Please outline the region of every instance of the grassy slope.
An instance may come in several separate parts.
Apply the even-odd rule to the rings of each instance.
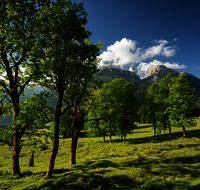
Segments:
[[[113,143],[111,144],[102,142],[102,138],[85,138],[79,139],[77,153],[77,165],[73,166],[69,166],[69,151],[70,139],[60,140],[59,152],[56,159],[56,163],[53,177],[49,179],[42,179],[46,172],[48,166],[50,153],[52,144],[50,144],[47,150],[35,154],[35,167],[29,167],[27,166],[31,153],[30,147],[23,147],[20,158],[20,161],[22,174],[21,178],[10,175],[11,171],[11,160],[12,150],[5,145],[0,145],[0,189],[89,189],[150,189],[154,190],[169,189],[200,189],[200,179],[199,175],[200,171],[200,120],[199,118],[197,127],[189,129],[186,138],[182,137],[181,129],[176,128],[172,128],[173,136],[170,140],[167,134],[161,135],[155,138],[153,136],[153,129],[148,125],[140,125],[134,130],[132,134],[128,135],[126,143],[120,142],[118,135],[113,137]]]

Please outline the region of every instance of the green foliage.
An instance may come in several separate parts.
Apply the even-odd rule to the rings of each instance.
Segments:
[[[38,128],[36,129],[40,129],[45,128],[45,125],[47,121],[49,121],[53,120],[53,108],[46,106],[46,105],[48,101],[51,96],[50,92],[46,91],[43,91],[38,94],[34,94],[30,96],[30,99],[22,99],[22,102],[20,102],[20,111],[16,124],[20,124],[22,127],[22,128],[26,129],[26,133],[32,133],[32,130]]]
[[[32,130],[32,134],[27,136],[26,146],[30,146],[29,147],[32,151],[33,152],[38,152],[46,150],[49,143],[48,139],[50,138],[48,137],[51,137],[50,131],[49,133],[47,130],[36,130],[35,128],[34,133]],[[25,142],[23,141],[23,145],[26,145],[24,144]]]
[[[132,84],[127,82],[123,81],[123,79],[114,79],[113,81],[107,84],[105,82],[101,88],[94,92],[95,99],[91,99],[88,103],[88,107],[92,106],[91,107],[88,114],[88,120],[98,118],[102,119],[98,121],[91,121],[87,125],[89,129],[89,135],[95,136],[97,131],[102,131],[99,133],[107,133],[111,134],[117,132],[121,135],[124,136],[131,131],[135,127],[134,123],[137,119],[137,100],[134,95],[135,90]]]
[[[189,127],[197,125],[193,118],[189,116],[191,110],[196,108],[195,103],[194,92],[192,89],[191,85],[188,80],[186,74],[187,73],[180,73],[178,77],[176,78],[174,77],[170,86],[169,99],[168,99],[170,106],[167,110],[170,114],[169,119],[172,126],[183,127]]]
[[[53,109],[50,107],[46,106],[46,102],[47,103],[49,98],[51,97],[49,92],[47,91],[43,91],[39,94],[34,94],[30,96],[30,99],[22,99],[20,103],[20,110],[19,115],[17,119],[16,124],[21,126],[21,130],[23,131],[23,134],[27,135],[29,140],[28,145],[32,146],[37,144],[40,143],[41,145],[41,140],[37,138],[33,138],[33,136],[39,136],[37,137],[45,136],[46,140],[49,134],[50,133],[46,133],[46,131],[40,131],[38,132],[39,129],[46,129],[45,125],[47,121],[49,121],[53,119]],[[10,142],[13,142],[13,125],[2,128],[0,128],[0,133],[1,139],[6,140]],[[23,141],[19,141],[21,142],[21,146],[23,145]]]
[[[145,96],[143,98],[143,103],[140,108],[139,112],[140,118],[141,116],[141,121],[148,123],[152,123],[151,124],[154,129],[154,136],[156,132],[156,124],[160,117],[159,112],[160,108],[159,106],[159,102],[157,101],[157,97],[156,95],[158,94],[157,89],[157,85],[154,83],[152,83],[148,88],[146,91]]]
[[[11,1],[6,0],[1,2],[0,7],[0,78],[0,93],[1,111],[0,115],[10,113],[13,115],[12,132],[13,136],[13,140],[10,142],[5,139],[0,139],[2,141],[8,144],[14,142],[12,162],[13,162],[12,174],[20,174],[19,159],[19,154],[21,149],[20,140],[28,127],[34,123],[37,123],[35,119],[29,118],[29,116],[35,116],[30,111],[32,108],[38,116],[38,113],[33,103],[30,110],[27,106],[29,102],[24,101],[24,105],[20,105],[20,97],[24,95],[25,88],[29,85],[34,85],[44,74],[41,63],[44,55],[45,45],[44,43],[45,39],[40,32],[43,27],[44,20],[39,19],[40,15],[40,11],[39,10],[43,5],[48,6],[50,1],[39,0],[37,1],[33,0],[27,1],[23,0]],[[39,122],[42,121],[43,120],[39,118]]]
[[[152,123],[154,127],[154,136],[156,133],[156,124],[160,131],[160,125],[165,130],[168,126],[170,135],[171,137],[171,127],[175,126],[178,127],[178,126],[183,128],[184,135],[185,137],[185,127],[195,126],[195,121],[190,115],[190,110],[196,109],[195,102],[194,93],[187,77],[186,73],[181,73],[176,77],[170,73],[163,78],[163,79],[159,80],[157,85],[153,83],[149,87],[146,91],[144,102],[140,110],[141,116],[141,120]]]
[[[13,137],[12,133],[13,127],[11,126],[6,126],[1,128],[0,129],[0,138],[4,140],[7,140],[9,142],[13,142]]]

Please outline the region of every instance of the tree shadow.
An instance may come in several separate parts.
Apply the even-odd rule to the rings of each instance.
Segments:
[[[70,174],[65,174],[58,178],[54,177],[50,179],[44,180],[43,180],[41,184],[31,186],[29,189],[39,190],[42,189],[70,189],[77,190],[81,189],[85,190],[98,189],[112,189],[110,190],[119,189],[134,189],[142,184],[138,182],[133,179],[131,179],[125,175],[119,175],[108,177],[103,177],[102,172],[96,171],[91,172],[87,172],[83,171],[85,172],[70,172]]]
[[[177,157],[170,159],[160,159],[156,161],[152,158],[147,156],[139,156],[139,157],[130,161],[124,161],[120,163],[116,163],[104,158],[86,161],[83,163],[78,165],[74,165],[71,169],[54,169],[53,177],[42,181],[38,184],[33,183],[33,185],[28,187],[31,189],[70,189],[81,189],[85,190],[92,189],[107,189],[112,190],[117,189],[153,189],[157,190],[164,189],[174,189],[175,186],[177,190],[178,189],[186,189],[182,187],[191,187],[193,189],[189,182],[184,182],[177,179],[173,182],[168,180],[167,183],[164,177],[171,177],[175,179],[178,175],[184,177],[187,175],[191,176],[193,178],[197,178],[199,173],[200,168],[195,165],[193,167],[192,164],[200,163],[200,155],[196,156],[186,157]],[[127,167],[136,168],[140,168],[141,173],[137,174],[133,174],[136,176],[131,176],[122,174],[109,176],[109,172],[113,172],[112,169],[113,168],[123,169]],[[40,173],[35,173],[35,175],[43,175],[47,172],[38,172]],[[154,176],[156,180],[148,181],[150,178],[150,176]],[[200,187],[200,183],[194,187],[194,189]],[[155,165],[159,165],[158,170],[155,170]],[[139,176],[142,180],[136,180]],[[187,167],[189,163],[190,167]]]
[[[194,156],[176,157],[169,159],[170,158],[165,158],[155,159],[140,155],[138,158],[131,161],[129,161],[121,163],[121,167],[127,167],[142,168],[146,170],[146,173],[151,174],[155,176],[159,176],[164,173],[166,175],[164,176],[172,177],[176,178],[174,177],[180,176],[185,177],[185,175],[188,175],[193,178],[198,178],[199,174],[200,166],[196,166],[195,164],[199,164],[200,162],[200,155]],[[155,167],[155,165],[159,165],[158,171],[154,171]]]
[[[130,139],[127,138],[126,141],[127,143],[131,144],[135,144],[152,143],[160,143],[166,141],[178,140],[176,139],[179,138],[183,137],[183,133],[181,132],[173,132],[171,137],[170,138],[168,133],[167,133],[156,136],[145,137]],[[198,130],[186,131],[186,137],[183,138],[187,139],[193,137],[200,138],[200,129],[196,129]]]
[[[137,133],[148,133],[152,131],[142,131],[140,132],[132,132],[132,134]]]
[[[140,125],[142,126],[137,126],[136,129],[140,129],[149,128],[151,126],[149,125]]]

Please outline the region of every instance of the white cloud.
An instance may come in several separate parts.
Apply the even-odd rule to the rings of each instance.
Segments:
[[[164,65],[169,68],[174,69],[185,69],[186,67],[186,66],[182,64],[183,65],[179,65],[179,63],[173,63],[165,62]]]
[[[175,55],[176,52],[174,48],[173,50],[173,46],[169,47],[164,47],[161,54],[165,56],[166,57],[170,57],[174,55]]]
[[[105,64],[107,62],[112,63],[112,64],[117,66],[121,65],[121,66],[132,63],[132,64],[136,63],[140,63],[147,59],[148,58],[153,58],[154,56],[161,55],[167,57],[169,57],[175,55],[176,51],[176,47],[174,46],[165,46],[169,43],[167,41],[162,39],[160,40],[156,40],[153,42],[157,44],[146,49],[138,47],[137,48],[138,42],[128,39],[124,38],[120,41],[116,41],[113,45],[108,46],[106,50],[98,57],[102,59],[99,65],[101,66]]]

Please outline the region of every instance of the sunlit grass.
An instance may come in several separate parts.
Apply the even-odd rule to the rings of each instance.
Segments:
[[[11,158],[12,154],[12,149],[5,145],[0,145],[0,189],[154,189],[152,190],[161,189],[200,189],[200,179],[199,175],[200,171],[200,119],[197,119],[197,127],[187,128],[187,137],[182,137],[182,132],[180,128],[172,128],[172,136],[170,139],[167,130],[166,134],[162,134],[154,138],[152,128],[148,125],[139,125],[131,134],[127,135],[127,139],[126,143],[120,141],[120,136],[112,136],[112,143],[110,144],[107,136],[106,143],[103,143],[103,138],[84,138],[79,139],[77,150],[77,164],[73,166],[69,166],[70,148],[71,139],[60,139],[59,151],[57,155],[53,178],[43,179],[46,173],[48,166],[52,143],[49,144],[47,150],[41,151],[38,149],[35,154],[35,167],[29,167],[28,162],[32,152],[30,147],[24,146],[20,155],[20,164],[22,176],[11,176],[11,170],[12,162]]]

